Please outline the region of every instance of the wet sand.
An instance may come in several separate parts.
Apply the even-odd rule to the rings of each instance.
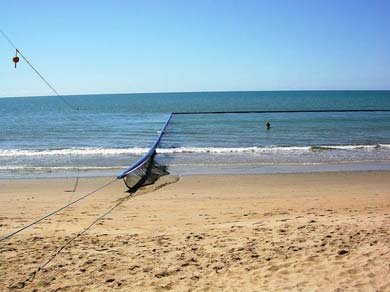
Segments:
[[[130,197],[123,183],[119,181],[69,208],[0,244],[0,291],[200,291],[390,291],[390,179],[390,172],[341,172],[334,173],[253,175],[186,176],[179,179],[168,177]],[[76,193],[67,192],[73,188],[73,179],[0,180],[0,237],[108,182],[111,178],[81,179]],[[92,223],[112,207],[116,207],[102,219]],[[90,225],[88,231],[76,236]]]

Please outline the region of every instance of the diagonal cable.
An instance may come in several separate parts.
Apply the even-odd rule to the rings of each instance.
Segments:
[[[113,183],[118,179],[116,178],[114,179],[109,182],[90,192],[76,200],[75,200],[56,210],[51,212],[48,214],[36,220],[25,226],[24,226],[13,232],[0,238],[0,243],[10,238],[36,224],[44,220],[61,211],[75,204],[80,201],[97,192],[103,189]]]

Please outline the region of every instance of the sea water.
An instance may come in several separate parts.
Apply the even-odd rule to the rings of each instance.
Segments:
[[[34,97],[0,98],[0,178],[10,178],[52,176],[72,176],[78,172],[82,175],[115,175],[143,155],[153,143],[170,112],[306,110],[390,109],[390,91],[254,91],[250,92],[220,92],[78,95],[64,97],[66,103],[56,96]],[[156,159],[160,163],[167,165],[173,174],[220,173],[264,173],[354,170],[390,170],[390,112],[334,112],[328,113],[211,114],[174,115],[161,142]],[[268,120],[272,125],[267,131],[265,124]]]

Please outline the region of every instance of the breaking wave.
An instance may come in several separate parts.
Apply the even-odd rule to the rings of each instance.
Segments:
[[[386,149],[390,149],[390,144],[377,144],[373,145],[328,145],[316,146],[277,146],[255,147],[188,147],[166,148],[161,148],[157,149],[157,153],[163,154],[186,153],[206,153],[217,154],[240,153],[283,153],[294,152],[298,153],[309,152],[334,151],[338,150],[351,151],[372,151]],[[0,149],[0,157],[10,158],[15,157],[35,157],[58,156],[104,156],[127,155],[144,155],[149,149],[147,148],[136,147],[134,148],[78,148],[56,149],[39,150],[17,149]]]

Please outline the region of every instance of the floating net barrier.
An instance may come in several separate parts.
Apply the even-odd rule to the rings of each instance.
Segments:
[[[116,177],[119,179],[123,179],[130,192],[134,192],[142,186],[154,183],[157,180],[162,176],[170,174],[169,173],[166,166],[158,164],[154,159],[156,154],[156,150],[167,127],[173,115],[172,113],[171,113],[162,128],[157,138],[147,153],[121,173]]]
[[[242,111],[215,111],[193,112],[173,112],[172,115],[186,115],[209,114],[249,114],[254,113],[263,114],[282,113],[280,114],[287,113],[285,114],[292,113],[337,113],[372,112],[390,112],[390,109],[338,109],[340,110],[332,109],[325,109],[321,110],[268,110],[260,111],[262,110]]]
[[[170,113],[168,118],[164,124],[157,138],[147,153],[117,176],[118,179],[123,179],[130,192],[134,192],[142,186],[154,183],[157,180],[162,176],[169,174],[168,167],[160,164],[155,161],[156,151],[170,121],[174,115],[193,115],[216,114],[277,114],[306,113],[346,113],[369,112],[390,112],[390,109],[320,109],[318,110],[267,110],[261,111],[257,110],[245,111],[213,111],[191,112],[174,112]]]

